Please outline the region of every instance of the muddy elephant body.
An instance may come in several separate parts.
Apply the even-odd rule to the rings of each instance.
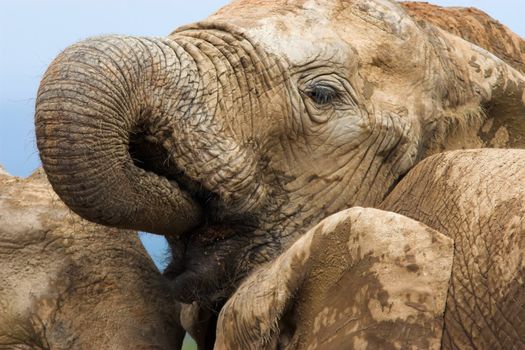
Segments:
[[[490,349],[519,349],[525,347],[525,291],[525,150],[473,150],[472,151],[450,152],[437,155],[425,160],[408,174],[382,204],[380,208],[408,216],[435,229],[453,239],[455,243],[454,260],[448,295],[442,344],[444,349],[463,349],[467,348]]]
[[[158,271],[142,246],[136,232],[119,230],[90,223],[74,214],[55,196],[41,169],[26,180],[8,175],[0,169],[0,349],[78,350],[99,349],[103,350],[130,349],[170,349],[180,346],[184,333],[177,322],[175,307],[167,283]]]
[[[252,270],[275,259],[324,218],[350,207],[377,207],[409,171],[423,159],[446,150],[488,147],[521,148],[525,145],[525,118],[522,40],[503,26],[483,26],[489,16],[466,10],[441,10],[430,5],[402,4],[387,0],[273,1],[236,0],[202,22],[180,28],[165,38],[105,37],[89,39],[69,47],[52,62],[41,82],[36,105],[37,142],[43,164],[53,188],[70,208],[87,219],[112,226],[149,231],[167,236],[174,257],[165,274],[178,301],[197,304],[215,314]],[[503,38],[510,44],[498,47],[495,38]],[[433,15],[429,9],[442,12],[443,17]]]

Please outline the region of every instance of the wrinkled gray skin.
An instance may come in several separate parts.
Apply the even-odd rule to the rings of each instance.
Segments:
[[[204,21],[180,28],[166,38],[103,37],[86,40],[64,50],[50,66],[41,82],[36,105],[37,141],[43,165],[54,188],[67,205],[86,219],[114,226],[166,234],[172,247],[173,261],[166,273],[178,300],[188,303],[196,301],[217,309],[245,275],[255,267],[274,258],[320,220],[349,206],[377,206],[406,172],[426,156],[448,149],[491,146],[522,147],[525,134],[521,117],[525,116],[522,96],[525,80],[522,74],[484,50],[423,21],[415,21],[396,2],[385,0],[274,1],[236,0]]]
[[[126,350],[131,349],[154,350],[169,350],[180,347],[185,333],[176,321],[177,312],[166,280],[158,271],[144,249],[136,232],[108,228],[85,221],[70,211],[55,195],[41,170],[24,180],[6,174],[0,168],[0,349],[11,350]]]
[[[454,260],[445,311],[443,337],[441,343],[443,349],[525,349],[525,150],[497,150],[491,149],[448,152],[431,157],[422,162],[407,175],[381,205],[382,209],[408,216],[441,232],[454,240]]]

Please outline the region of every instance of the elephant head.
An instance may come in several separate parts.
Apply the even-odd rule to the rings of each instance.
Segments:
[[[377,206],[409,169],[427,156],[446,149],[493,146],[522,147],[525,141],[523,93],[525,77],[505,62],[481,48],[408,13],[397,2],[385,0],[273,1],[236,0],[201,22],[179,28],[166,38],[104,37],[89,39],[65,49],[48,68],[39,89],[36,107],[37,141],[43,165],[56,192],[76,212],[89,220],[113,226],[143,230],[168,236],[174,259],[167,271],[179,300],[214,303],[227,297],[249,271],[279,254],[321,219],[350,206]]]

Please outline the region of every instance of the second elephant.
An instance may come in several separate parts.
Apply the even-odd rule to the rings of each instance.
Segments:
[[[55,195],[41,169],[25,180],[4,173],[0,166],[0,350],[129,350],[168,350],[179,347],[184,336],[184,332],[177,322],[177,311],[166,280],[158,271],[143,247],[136,232],[115,229],[87,222],[70,211]]]

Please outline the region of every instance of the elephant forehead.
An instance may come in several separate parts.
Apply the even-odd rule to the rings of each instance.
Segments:
[[[404,62],[403,66],[418,65],[421,55],[409,53],[421,48],[426,41],[425,36],[409,15],[395,2],[387,0],[301,0],[279,1],[255,0],[237,0],[226,6],[207,19],[213,22],[227,23],[243,28],[247,36],[270,53],[286,59],[293,66],[301,66],[313,62],[321,62],[334,63],[351,69],[359,62],[395,61]],[[381,56],[378,60],[377,55]]]
[[[317,60],[327,60],[335,62],[345,62],[348,58],[348,53],[352,51],[348,44],[343,42],[335,29],[331,15],[338,1],[326,1],[321,5],[318,1],[310,0],[308,1],[271,2],[261,1],[237,1],[227,6],[209,19],[213,21],[227,22],[243,28],[247,36],[256,43],[264,48],[266,52],[285,58],[293,65],[300,65],[315,58]]]
[[[329,24],[328,19],[318,16],[317,14],[308,12],[307,14],[273,17],[265,18],[258,20],[258,25],[248,30],[248,35],[264,46],[267,51],[280,57],[284,57],[293,65],[301,65],[312,60],[336,62],[344,64],[352,58],[348,56],[354,51],[348,43],[344,43],[338,35]]]

